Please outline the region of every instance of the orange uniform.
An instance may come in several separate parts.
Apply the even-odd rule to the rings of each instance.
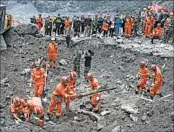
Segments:
[[[56,116],[59,117],[62,115],[62,103],[64,98],[67,99],[65,98],[70,97],[72,96],[66,93],[66,88],[67,86],[61,83],[58,85],[57,86],[54,92],[53,93],[52,97],[51,98],[51,103],[48,109],[47,113],[50,114],[52,113],[56,106],[57,104],[57,107]]]
[[[153,86],[150,90],[150,96],[155,96],[157,93],[159,96],[160,92],[159,90],[160,88],[163,84],[163,77],[161,72],[159,68],[156,66],[156,69],[153,76],[154,76],[155,81]]]
[[[56,43],[52,42],[50,43],[49,43],[47,51],[49,60],[52,61],[53,61],[55,62],[58,55],[58,45]],[[54,66],[56,65],[52,62],[51,63],[50,65]]]
[[[42,68],[34,68],[31,73],[31,76],[30,83],[34,83],[34,93],[36,97],[38,97],[42,95],[43,93],[43,91],[45,83],[45,70]]]
[[[108,31],[109,29],[109,25],[107,23],[103,23],[102,28],[104,31]]]
[[[39,107],[40,110],[37,112],[37,116],[39,116],[39,126],[42,127],[43,127],[44,119],[44,110],[41,102],[41,98],[39,97],[33,97],[32,99],[27,101],[27,105],[28,103],[27,108],[26,106],[24,113],[29,115],[27,121],[30,121],[30,118],[33,112],[35,112],[35,108],[38,107]]]
[[[71,23],[70,19],[65,19],[65,28],[70,28]]]
[[[146,37],[150,37],[151,33],[151,29],[155,22],[153,18],[149,17],[148,16],[145,20],[145,32],[144,30],[145,34]]]
[[[133,19],[129,19],[131,18],[127,19],[126,18],[125,27],[125,35],[126,37],[130,37],[131,36],[131,32],[134,21],[133,23]]]
[[[163,33],[163,28],[159,27],[156,27],[153,31],[153,36],[156,37],[161,37]]]
[[[10,110],[13,116],[16,116],[18,117],[18,115],[21,111],[23,114],[24,110],[24,109],[27,105],[27,103],[22,99],[21,98],[18,105],[15,105],[12,101],[12,104],[10,106]],[[14,114],[15,114],[16,115],[14,115]]]
[[[71,95],[75,94],[75,87],[76,83],[75,79],[70,79],[67,89],[66,93]],[[69,108],[71,100],[72,99],[74,98],[70,97],[67,97],[66,103],[66,107]]]
[[[43,21],[41,17],[38,17],[36,20],[37,25],[39,32],[43,26]]]
[[[144,66],[145,67],[141,67],[138,74],[139,74],[141,78],[138,84],[138,86],[136,90],[137,91],[139,91],[141,88],[147,90],[147,87],[145,86],[147,81],[149,80],[149,70]]]
[[[99,106],[98,105],[100,98],[101,94],[99,93],[95,93],[97,94],[92,95],[91,102],[92,107],[93,105],[93,111],[97,112],[99,108],[98,109]],[[97,80],[97,79],[94,78],[90,80],[90,85],[92,90],[98,89],[100,86]]]

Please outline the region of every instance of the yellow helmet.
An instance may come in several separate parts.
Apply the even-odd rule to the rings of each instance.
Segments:
[[[143,8],[144,11],[148,10],[146,9],[148,8]]]

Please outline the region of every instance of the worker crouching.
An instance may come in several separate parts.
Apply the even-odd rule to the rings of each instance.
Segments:
[[[158,66],[157,66],[153,64],[151,66],[151,70],[155,73],[153,75],[154,79],[154,83],[152,84],[152,88],[147,91],[150,92],[150,97],[152,100],[155,95],[159,95],[160,97],[164,96],[160,93],[159,89],[162,87],[163,83],[163,77],[161,72]]]
[[[161,39],[161,38],[163,34],[163,28],[162,28],[160,23],[158,23],[157,26],[153,31],[152,36],[151,43],[154,44],[154,39]]]
[[[101,94],[99,93],[95,93],[97,94],[93,94],[91,98],[92,111],[94,112],[98,112],[99,108],[99,103]],[[92,90],[96,90],[96,89],[100,88],[100,86],[97,80],[98,79],[95,79],[92,73],[88,73],[87,76],[89,80],[90,85]]]
[[[66,89],[68,85],[68,81],[69,82],[67,77],[65,76],[60,79],[60,84],[57,85],[56,89],[55,89],[51,98],[51,102],[47,112],[47,113],[49,117],[57,105],[56,117],[60,117],[62,114],[62,104],[65,97],[65,99],[70,98],[74,98],[78,96],[76,95],[70,95],[66,93]]]

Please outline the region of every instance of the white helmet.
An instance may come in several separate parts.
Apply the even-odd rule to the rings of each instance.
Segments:
[[[55,41],[55,38],[53,37],[52,36],[51,41]]]

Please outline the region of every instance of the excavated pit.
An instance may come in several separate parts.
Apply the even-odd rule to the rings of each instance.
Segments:
[[[173,56],[164,54],[155,55],[139,51],[132,48],[124,48],[123,46],[127,46],[131,41],[133,46],[135,40],[140,40],[137,38],[134,40],[123,39],[123,44],[116,44],[116,41],[111,44],[105,40],[111,40],[111,37],[104,40],[100,38],[86,38],[75,45],[79,45],[83,50],[88,49],[93,49],[95,54],[92,59],[92,66],[91,71],[99,81],[101,85],[107,84],[107,88],[118,87],[116,90],[102,93],[102,97],[100,107],[100,113],[95,115],[101,119],[97,121],[81,111],[79,108],[83,101],[86,105],[86,107],[90,107],[89,101],[89,97],[85,97],[84,99],[75,100],[71,105],[71,111],[66,111],[63,107],[63,117],[51,123],[45,120],[45,128],[41,131],[46,132],[50,131],[53,132],[73,132],[71,131],[80,132],[80,131],[87,132],[94,132],[98,131],[105,132],[125,132],[140,131],[144,132],[151,131],[173,131],[173,122],[171,114],[173,110],[173,60]],[[32,88],[28,86],[29,77],[20,74],[25,68],[30,68],[33,60],[41,56],[46,57],[46,49],[49,42],[50,38],[46,36],[42,37],[35,37],[31,35],[23,35],[21,39],[23,39],[22,44],[18,45],[18,39],[14,42],[15,46],[10,47],[7,51],[1,52],[1,97],[0,112],[1,128],[2,132],[20,131],[23,132],[40,131],[39,128],[34,124],[25,124],[27,123],[16,124],[11,118],[9,110],[9,106],[13,97],[18,96],[27,99],[26,95],[32,96]],[[148,59],[149,64],[154,63],[160,67],[164,76],[165,83],[161,90],[164,95],[172,94],[172,96],[170,96],[160,100],[158,96],[155,97],[154,102],[147,101],[140,98],[142,93],[135,95],[134,91],[137,84],[137,80],[135,77],[139,68],[139,61],[143,59]],[[62,41],[59,43],[60,55],[57,61],[62,59],[66,60],[68,64],[64,66],[65,70],[58,68],[54,70],[53,69],[49,70],[47,87],[48,91],[47,98],[47,102],[43,103],[46,112],[50,101],[50,97],[58,82],[58,78],[64,75],[68,75],[73,68],[73,63],[72,56],[74,49],[74,47],[67,49],[63,38],[56,38]],[[82,59],[81,64],[81,84],[76,89],[77,93],[90,90],[89,86],[84,83],[83,73],[84,63]],[[130,113],[123,108],[128,107],[133,110]],[[100,115],[104,110],[107,115]]]

